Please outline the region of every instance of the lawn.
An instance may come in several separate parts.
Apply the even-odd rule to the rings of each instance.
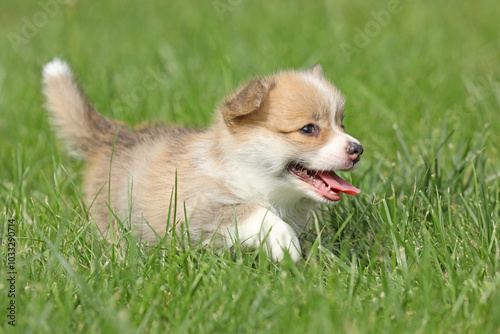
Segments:
[[[202,2],[162,1],[131,1],[25,0],[0,3],[0,243],[2,258],[0,269],[0,333],[467,333],[500,333],[500,218],[500,2],[495,0],[463,1],[287,1],[211,0]],[[236,249],[232,252],[192,248],[167,237],[156,249],[138,245],[130,233],[114,244],[103,243],[90,222],[82,200],[81,179],[83,164],[70,158],[51,132],[41,94],[41,66],[57,55],[70,63],[89,95],[100,112],[132,126],[147,122],[166,122],[198,127],[209,125],[213,111],[222,97],[247,79],[289,68],[303,69],[319,63],[347,98],[345,129],[362,142],[365,150],[360,168],[347,177],[363,192],[355,197],[344,196],[339,205],[322,208],[301,237],[304,253],[300,263],[270,263],[258,252]]]

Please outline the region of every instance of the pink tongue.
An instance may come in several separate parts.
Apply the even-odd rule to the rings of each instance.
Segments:
[[[348,182],[340,177],[332,171],[328,172],[321,172],[317,175],[326,183],[330,186],[332,190],[339,191],[351,195],[355,195],[359,194],[361,190],[358,189]]]

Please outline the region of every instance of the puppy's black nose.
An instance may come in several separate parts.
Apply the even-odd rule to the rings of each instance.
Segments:
[[[359,161],[360,157],[362,154],[364,150],[362,146],[360,144],[356,143],[350,143],[347,148],[347,152],[351,160],[355,162]]]

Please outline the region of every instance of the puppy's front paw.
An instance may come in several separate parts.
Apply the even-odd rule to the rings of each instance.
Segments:
[[[233,244],[235,240],[240,240],[242,246],[257,247],[262,246],[267,254],[268,258],[276,262],[284,259],[286,253],[288,253],[294,262],[298,262],[301,257],[301,250],[299,241],[292,227],[275,214],[264,208],[258,208],[251,216],[237,225],[237,229],[227,231],[225,239],[231,241],[229,245]]]
[[[265,244],[268,255],[273,261],[277,262],[283,260],[287,251],[291,258],[295,262],[299,261],[301,257],[301,250],[298,238],[297,237],[291,226],[283,222],[273,225],[268,234],[266,238]]]

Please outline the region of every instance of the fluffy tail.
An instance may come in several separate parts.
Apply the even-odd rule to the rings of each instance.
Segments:
[[[117,124],[107,119],[97,112],[83,92],[79,87],[68,64],[61,60],[56,58],[44,66],[43,71],[43,90],[46,100],[46,107],[51,113],[52,122],[56,128],[59,135],[65,142],[71,154],[78,158],[84,159],[96,146],[112,143],[118,127]],[[120,129],[120,133],[127,132],[127,129]]]

